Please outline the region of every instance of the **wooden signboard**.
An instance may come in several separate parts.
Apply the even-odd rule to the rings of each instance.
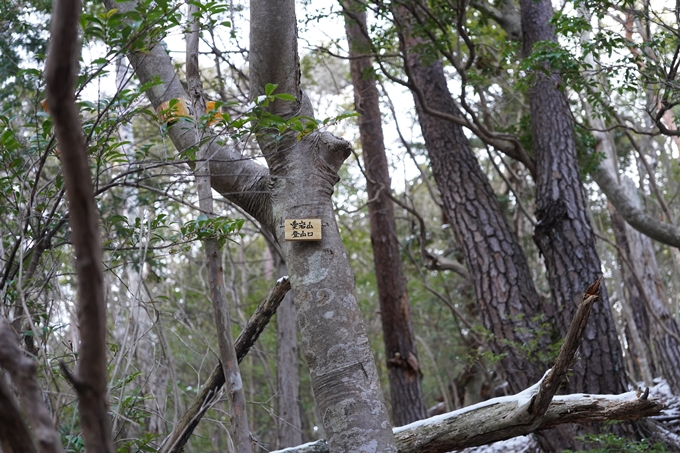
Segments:
[[[286,241],[320,241],[322,238],[321,223],[321,219],[286,219],[284,227]]]

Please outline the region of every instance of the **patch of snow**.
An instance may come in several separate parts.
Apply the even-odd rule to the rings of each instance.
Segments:
[[[318,440],[316,441],[310,442],[300,445],[292,447],[290,447],[280,450],[273,451],[270,453],[281,453],[297,451],[300,449],[307,447],[310,447],[315,444],[323,442],[323,440]]]
[[[553,401],[581,401],[589,399],[606,400],[618,402],[635,401],[638,397],[637,391],[632,391],[616,395],[612,394],[587,394],[581,393],[565,395],[556,395],[553,399]]]
[[[457,451],[457,453],[532,453],[538,450],[538,444],[533,436],[520,436],[513,438],[493,443],[485,446],[473,447]]]

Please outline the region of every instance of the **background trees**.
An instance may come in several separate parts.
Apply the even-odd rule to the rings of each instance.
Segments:
[[[596,305],[578,365],[566,387],[569,391],[618,392],[637,381],[663,377],[678,392],[678,265],[676,213],[678,154],[675,120],[678,26],[674,11],[644,3],[565,3],[555,16],[545,4],[421,2],[357,3],[351,7],[368,19],[359,53],[348,53],[340,5],[303,8],[296,28],[292,3],[283,12],[269,11],[267,1],[250,5],[208,3],[197,5],[202,21],[201,76],[209,99],[222,102],[196,120],[174,118],[187,95],[182,57],[173,64],[161,40],[189,23],[181,3],[139,2],[86,3],[80,23],[84,45],[76,91],[101,225],[109,327],[107,359],[114,444],[118,450],[173,448],[163,443],[217,363],[214,318],[207,306],[208,278],[198,241],[212,236],[220,243],[227,295],[236,334],[277,279],[277,254],[285,259],[296,299],[306,365],[300,366],[299,423],[281,423],[276,357],[277,336],[267,329],[241,365],[249,423],[256,450],[277,448],[292,428],[302,442],[326,436],[341,449],[355,448],[337,421],[341,405],[385,435],[386,449],[392,448],[377,379],[386,393],[397,370],[414,386],[413,418],[455,408],[526,387],[539,378],[553,359],[584,289],[601,271],[606,275],[611,302]],[[40,106],[49,5],[16,2],[3,9],[0,30],[17,30],[15,40],[3,37],[0,133],[2,227],[0,277],[1,315],[11,321],[26,351],[38,359],[40,380],[67,451],[83,448],[71,391],[57,364],[70,365],[83,352],[76,321],[72,213],[64,202],[62,143],[53,136],[51,116]],[[337,119],[353,104],[347,57],[371,56],[373,63],[354,69],[354,82],[375,82],[381,97],[387,155],[380,177],[391,176],[392,189],[354,159],[342,165],[350,147],[326,132],[327,127],[350,140],[361,153],[352,119]],[[396,358],[391,347],[387,308],[377,303],[382,294],[369,240],[388,232],[370,224],[366,207],[384,204],[374,215],[395,211],[387,240],[391,260],[405,275],[397,297],[404,332],[413,331]],[[230,449],[228,400],[214,393],[188,447],[201,451]],[[214,189],[221,193],[217,219],[200,217],[191,168],[200,147],[210,155]],[[299,216],[323,218],[330,235],[322,247],[282,241],[281,220]],[[530,8],[541,8],[542,35],[526,24]],[[337,37],[302,33],[336,26]],[[296,49],[297,28],[313,46]],[[206,134],[201,147],[196,144],[196,125]],[[176,57],[173,39],[166,40],[171,57]],[[387,404],[405,404],[388,393]],[[384,418],[365,417],[374,408]],[[120,74],[115,84],[106,72]]]

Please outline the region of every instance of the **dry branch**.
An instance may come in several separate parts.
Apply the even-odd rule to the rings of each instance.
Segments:
[[[541,383],[541,381],[528,389],[516,395],[493,399],[449,413],[437,416],[395,429],[395,434],[399,453],[442,453],[469,447],[484,445],[494,442],[519,436],[567,423],[585,423],[612,420],[633,420],[658,414],[664,406],[660,403],[635,392],[630,392],[619,395],[597,395],[577,394],[554,397],[546,413],[535,420],[529,412],[529,406]],[[286,453],[329,453],[325,439],[316,442],[285,450]]]
[[[32,427],[33,432],[42,453],[59,453],[63,451],[59,435],[56,430],[50,413],[43,399],[43,394],[37,379],[37,362],[24,354],[19,344],[17,336],[8,320],[4,318],[0,320],[0,364],[8,371],[19,394],[23,409]],[[0,407],[4,407],[1,403]]]
[[[529,407],[529,412],[536,417],[543,415],[547,410],[560,384],[566,375],[574,360],[582,336],[587,324],[590,311],[594,303],[599,300],[601,291],[600,284],[602,277],[601,277],[587,289],[572,321],[569,330],[561,347],[554,365],[546,374],[546,376],[541,380],[539,390],[533,399]]]
[[[66,190],[70,211],[71,239],[75,252],[75,265],[78,283],[78,318],[81,336],[81,341],[77,375],[70,380],[78,394],[81,425],[87,451],[102,453],[113,452],[107,398],[106,341],[106,306],[104,297],[101,246],[98,228],[98,211],[95,205],[93,187],[82,128],[75,102],[75,89],[79,57],[78,28],[81,5],[79,0],[56,0],[52,15],[51,24],[51,40],[45,70],[46,91],[49,110],[53,118],[56,137],[59,143]]]
[[[218,363],[195,399],[169,436],[164,445],[162,453],[180,453],[202,417],[212,405],[215,396],[224,384],[225,380],[221,364]],[[260,304],[235,342],[235,347],[239,363],[241,362],[275,313],[283,298],[290,289],[290,280],[285,277],[278,281],[274,287]]]

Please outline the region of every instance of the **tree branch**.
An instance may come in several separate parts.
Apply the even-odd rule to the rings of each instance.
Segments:
[[[626,195],[625,190],[617,181],[616,178],[609,169],[601,165],[596,171],[592,172],[592,177],[610,201],[621,215],[633,228],[655,240],[674,247],[680,247],[680,227],[661,221],[645,212]]]
[[[211,158],[210,171],[213,176],[211,183],[213,188],[228,199],[238,205],[255,218],[264,226],[273,231],[268,169],[246,157],[233,147],[219,145],[214,140],[209,143],[207,151]],[[188,99],[188,95],[175,72],[172,60],[165,50],[162,42],[149,44],[150,48],[143,52],[125,52],[137,76],[142,84],[154,84],[145,93],[156,110],[165,102],[175,99]],[[181,152],[197,145],[193,125],[186,121],[176,121],[168,127],[168,134],[176,149]],[[121,2],[114,0],[103,0],[108,10],[117,9],[120,14],[136,9],[137,1]]]
[[[224,384],[225,380],[221,364],[218,363],[197,396],[187,410],[166,440],[162,449],[162,453],[180,453],[202,417],[212,405],[216,395]],[[241,362],[275,313],[283,298],[290,289],[290,280],[285,277],[278,281],[274,287],[260,304],[235,342],[235,347],[239,363]]]
[[[575,355],[578,348],[584,331],[586,327],[590,311],[594,303],[598,301],[601,293],[600,284],[602,277],[601,277],[587,289],[570,325],[570,329],[560,349],[554,366],[547,372],[545,377],[541,380],[539,390],[533,399],[529,407],[528,411],[535,416],[541,416],[546,412],[560,384],[565,377],[574,360]]]

